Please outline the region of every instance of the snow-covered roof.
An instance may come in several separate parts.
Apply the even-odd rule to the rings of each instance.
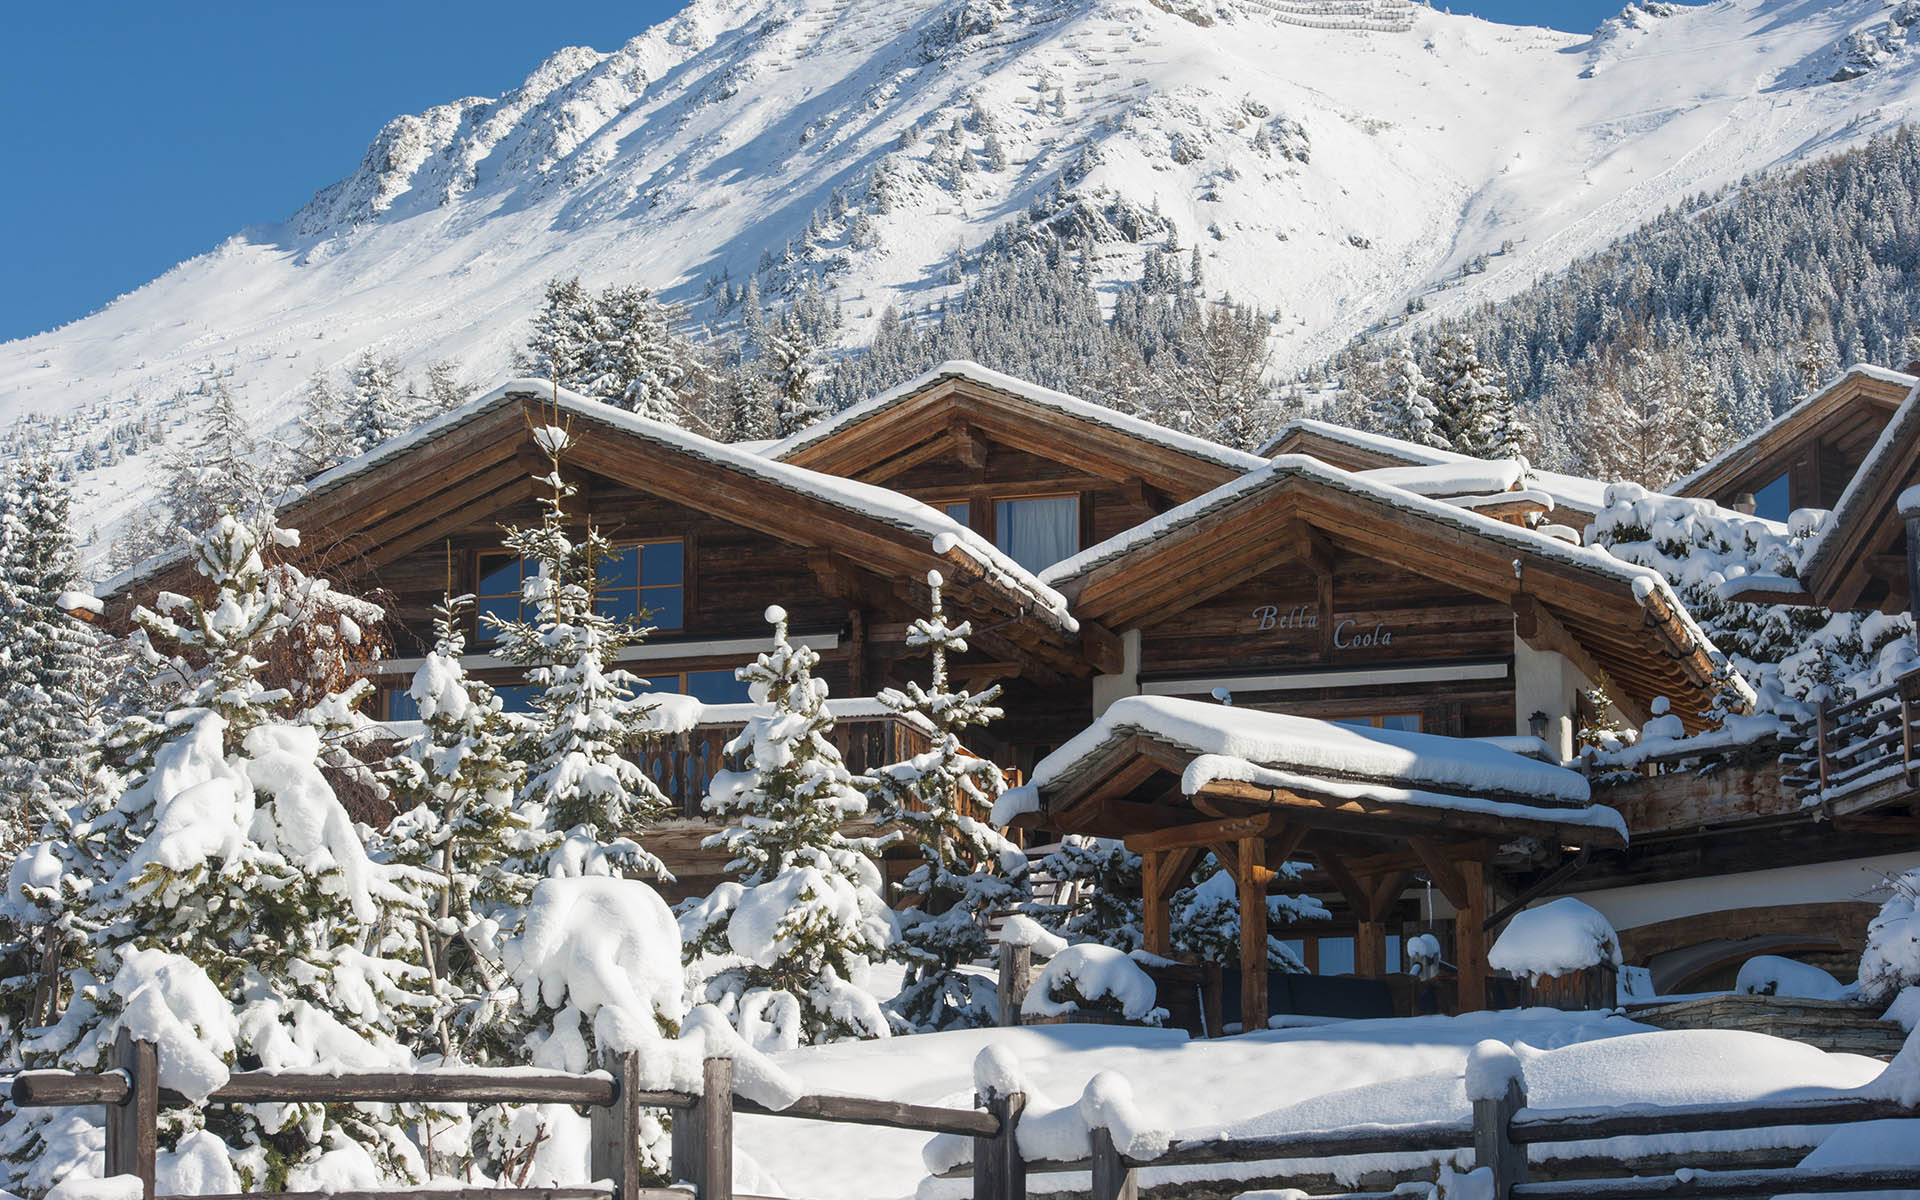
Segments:
[[[1201,459],[1237,471],[1249,471],[1265,463],[1264,458],[1128,415],[1101,404],[1094,403],[997,372],[970,361],[945,361],[919,376],[878,395],[851,406],[777,443],[765,452],[769,458],[782,460],[924,393],[945,380],[960,379]]]
[[[1920,380],[1900,375],[1914,385],[1884,427],[1833,508],[1802,548],[1802,579],[1823,583],[1835,565],[1844,568],[1847,564],[1830,562],[1840,551],[1836,549],[1859,526],[1876,519],[1869,509],[1874,495],[1886,484],[1889,473],[1897,469],[1904,453],[1920,435]],[[1903,488],[1894,501],[1895,514],[1903,517],[1911,488]],[[1821,601],[1848,603],[1847,599],[1821,595]]]
[[[1354,472],[1358,477],[1432,497],[1454,497],[1479,493],[1504,493],[1516,487],[1526,476],[1526,465],[1515,459],[1486,460],[1466,459],[1460,462],[1406,467],[1379,468]]]
[[[1624,822],[1613,809],[1592,805],[1588,781],[1580,773],[1522,756],[1478,740],[1333,723],[1312,718],[1172,697],[1132,696],[1117,701],[1091,725],[1038,763],[1025,787],[1008,792],[995,807],[993,820],[1004,825],[1023,812],[1040,811],[1041,795],[1073,780],[1105,758],[1115,746],[1140,735],[1194,754],[1182,775],[1181,791],[1191,796],[1217,780],[1235,780],[1347,800],[1474,812],[1520,820],[1541,820],[1611,831],[1626,837]]]
[[[1452,451],[1310,418],[1297,418],[1289,422],[1257,450],[1260,455],[1269,458],[1294,434],[1305,434],[1399,460],[1408,468],[1431,467],[1438,468],[1453,467],[1465,472],[1482,471],[1497,474],[1501,464],[1513,461],[1482,459]],[[1551,496],[1556,507],[1565,507],[1593,515],[1605,508],[1605,482],[1580,476],[1527,467],[1525,482]],[[1403,469],[1399,468],[1378,468],[1357,474],[1374,475]],[[1445,470],[1432,472],[1429,479],[1446,480]]]
[[[723,470],[750,476],[854,514],[907,531],[926,540],[933,554],[949,557],[958,549],[999,585],[1032,601],[1037,610],[1066,631],[1078,630],[1063,598],[981,536],[937,510],[892,490],[787,464],[592,400],[545,381],[518,378],[356,458],[335,467],[283,495],[275,506],[282,512],[326,494],[421,449],[503,406],[530,397],[557,408],[561,415],[596,424],[670,448]],[[114,594],[185,558],[185,549],[150,560],[110,582],[105,590]]]
[[[1744,438],[1725,449],[1718,455],[1688,475],[1672,482],[1660,490],[1677,495],[1686,495],[1704,480],[1720,472],[1731,464],[1751,458],[1756,448],[1782,427],[1805,419],[1806,413],[1851,380],[1868,379],[1910,389],[1920,382],[1916,377],[1902,372],[1868,364],[1854,364],[1822,388]]]

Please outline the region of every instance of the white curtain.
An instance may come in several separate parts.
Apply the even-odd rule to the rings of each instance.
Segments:
[[[996,541],[999,548],[1028,570],[1039,571],[1076,553],[1079,548],[1079,517],[1077,496],[1003,501],[996,503]]]

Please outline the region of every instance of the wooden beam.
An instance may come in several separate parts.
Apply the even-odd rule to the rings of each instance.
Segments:
[[[1313,856],[1316,865],[1342,894],[1359,920],[1367,921],[1373,918],[1371,892],[1349,871],[1341,857],[1331,851],[1316,847]]]
[[[1468,899],[1466,881],[1454,864],[1436,844],[1426,839],[1410,839],[1410,845],[1419,857],[1435,887],[1457,908],[1464,906]]]
[[[1265,856],[1266,844],[1264,834],[1240,837],[1237,844],[1239,872],[1237,877],[1240,924],[1240,961],[1242,976],[1242,1030],[1247,1031],[1265,1029],[1267,1022],[1268,918],[1266,877],[1268,873]]]
[[[1244,799],[1285,811],[1285,819],[1381,837],[1410,837],[1441,830],[1510,838],[1522,833],[1550,837],[1575,845],[1586,844],[1601,848],[1623,848],[1626,840],[1612,828],[1557,822],[1548,817],[1505,816],[1457,809],[1416,807],[1377,802],[1315,797],[1290,790],[1227,780],[1215,780],[1205,790],[1226,797]]]
[[[1110,675],[1122,674],[1125,670],[1125,656],[1122,638],[1106,626],[1090,618],[1080,618],[1080,634],[1082,646],[1089,660],[1097,671]]]
[[[1158,850],[1207,846],[1216,842],[1237,840],[1250,837],[1266,838],[1281,832],[1287,822],[1283,813],[1271,812],[1256,815],[1185,824],[1127,836],[1123,839],[1128,849],[1143,854],[1148,850]]]
[[[1458,981],[1458,1005],[1460,1012],[1482,1011],[1488,1007],[1489,953],[1489,932],[1482,927],[1491,910],[1484,863],[1476,859],[1467,859],[1457,865],[1465,887],[1467,903],[1456,908],[1455,957]]]

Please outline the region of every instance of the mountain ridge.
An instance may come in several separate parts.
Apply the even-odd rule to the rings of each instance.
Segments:
[[[1636,6],[1589,37],[1498,25],[1385,0],[1215,0],[1173,12],[1174,0],[798,0],[700,0],[609,53],[571,47],[547,56],[520,87],[494,99],[469,97],[388,122],[357,167],[284,222],[250,229],[73,325],[0,346],[0,418],[150,402],[213,372],[225,374],[255,421],[282,428],[306,379],[372,348],[413,366],[454,354],[484,381],[503,371],[550,276],[645,283],[707,315],[714,280],[758,277],[768,295],[818,278],[833,287],[848,311],[847,341],[860,343],[885,305],[924,309],[953,291],[942,265],[1013,217],[1094,212],[1099,276],[1130,279],[1147,246],[1200,247],[1210,290],[1280,311],[1275,360],[1289,370],[1323,358],[1358,332],[1398,322],[1410,300],[1447,313],[1517,289],[1648,219],[1676,196],[1855,142],[1911,114],[1916,104],[1908,2],[1729,0],[1701,7]],[[150,471],[124,465],[82,478],[82,519],[110,526],[141,500]],[[1376,19],[1405,29],[1313,29],[1300,21]]]

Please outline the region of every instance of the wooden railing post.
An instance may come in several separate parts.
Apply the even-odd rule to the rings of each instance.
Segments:
[[[1515,1114],[1526,1106],[1524,1078],[1510,1048],[1497,1047],[1504,1062],[1493,1069],[1506,1071],[1505,1087],[1492,1096],[1474,1095],[1477,1060],[1483,1053],[1484,1044],[1475,1047],[1468,1067],[1469,1087],[1473,1111],[1475,1167],[1490,1167],[1493,1178],[1492,1200],[1510,1200],[1514,1185],[1528,1182],[1527,1147],[1512,1141],[1511,1123]],[[1491,1076],[1494,1071],[1483,1071],[1479,1074]]]
[[[1824,700],[1817,702],[1815,727],[1816,735],[1816,753],[1817,779],[1820,792],[1824,797],[1828,787],[1829,764],[1828,759],[1829,751],[1828,740],[1829,726],[1828,703]]]
[[[1026,1169],[1017,1142],[1018,1122],[1026,1103],[1026,1096],[1018,1091],[1003,1096],[990,1092],[978,1100],[998,1122],[998,1132],[992,1136],[974,1138],[973,1200],[1026,1200]]]
[[[1114,1143],[1110,1130],[1104,1127],[1097,1127],[1090,1130],[1091,1192],[1092,1200],[1138,1200],[1139,1193],[1135,1170],[1126,1164]]]
[[[592,1107],[590,1114],[590,1172],[593,1180],[610,1179],[614,1186],[614,1200],[633,1200],[642,1185],[642,1165],[640,1141],[641,1114],[637,1099],[642,1089],[638,1054],[627,1052],[605,1055],[604,1065],[614,1077],[615,1089],[609,1105]]]
[[[729,1058],[708,1058],[703,1065],[703,1093],[691,1108],[675,1114],[672,1132],[672,1170],[677,1180],[692,1184],[697,1200],[733,1200],[732,1146],[733,1136],[733,1064]]]
[[[124,1028],[118,1032],[109,1061],[110,1068],[126,1073],[130,1087],[124,1103],[106,1106],[105,1169],[107,1176],[134,1175],[141,1180],[143,1200],[154,1200],[156,1193],[156,1173],[158,1102],[157,1048],[154,1043],[136,1040]]]
[[[1021,1007],[1033,978],[1031,948],[1023,945],[1017,946],[1002,941],[999,946],[998,1021],[1003,1028],[1021,1024]]]

